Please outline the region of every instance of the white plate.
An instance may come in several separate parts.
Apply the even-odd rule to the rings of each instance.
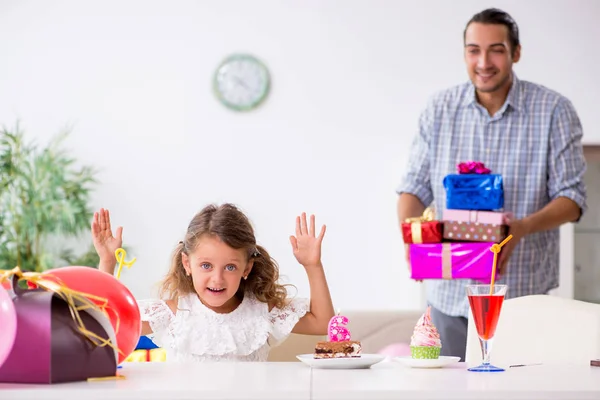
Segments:
[[[361,354],[361,357],[343,358],[315,359],[313,354],[296,355],[298,359],[308,365],[314,368],[329,369],[364,369],[369,368],[373,365],[382,361],[386,358],[384,355],[374,354]]]
[[[460,361],[460,357],[445,356],[441,356],[437,359],[414,359],[410,356],[405,356],[403,357],[395,357],[394,360],[399,362],[409,367],[416,368],[439,368],[456,363]]]

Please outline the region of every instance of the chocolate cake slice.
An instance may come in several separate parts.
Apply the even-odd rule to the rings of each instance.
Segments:
[[[314,352],[314,358],[318,359],[331,358],[343,358],[360,357],[360,355],[362,348],[360,341],[343,341],[335,342],[321,341],[316,344]]]

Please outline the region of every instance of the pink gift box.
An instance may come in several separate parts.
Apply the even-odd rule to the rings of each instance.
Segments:
[[[411,244],[409,248],[409,257],[411,269],[411,278],[416,280],[431,279],[473,279],[488,283],[491,279],[494,253],[490,250],[494,242],[445,242],[447,243],[423,244]]]
[[[509,212],[498,212],[484,211],[468,210],[446,209],[443,212],[442,221],[454,221],[485,224],[506,225],[507,223],[507,219],[513,219],[513,214]]]

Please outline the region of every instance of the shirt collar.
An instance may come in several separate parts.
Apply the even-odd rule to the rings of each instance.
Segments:
[[[511,106],[514,109],[519,112],[524,112],[523,89],[521,83],[514,71],[512,73],[512,83],[504,105],[501,108],[501,110],[505,110],[507,106]],[[468,106],[473,105],[477,103],[475,92],[475,86],[469,81],[467,90],[463,99],[462,106]]]

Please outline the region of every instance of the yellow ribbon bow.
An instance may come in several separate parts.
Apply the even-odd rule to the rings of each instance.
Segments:
[[[429,207],[424,210],[423,214],[419,217],[414,217],[405,219],[405,222],[411,224],[411,228],[412,242],[416,244],[422,243],[422,233],[421,224],[424,222],[429,222],[435,220],[435,210],[431,207]]]
[[[120,277],[123,266],[125,266],[130,269],[132,265],[136,262],[136,258],[133,258],[131,261],[127,262],[125,260],[126,255],[126,251],[122,248],[120,248],[115,251],[115,256],[117,260],[119,263],[116,276],[117,279],[120,279]]]

